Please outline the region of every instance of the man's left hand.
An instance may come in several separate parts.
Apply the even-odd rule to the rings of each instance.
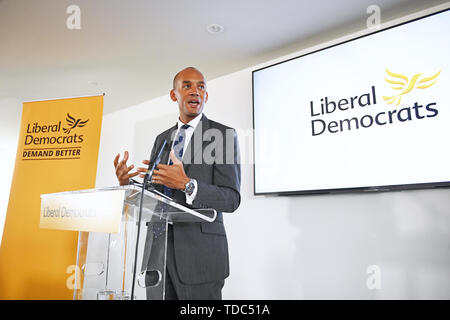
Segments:
[[[152,178],[152,183],[161,184],[173,189],[185,190],[185,185],[191,180],[186,174],[182,163],[175,155],[172,149],[170,153],[170,158],[173,163],[172,165],[158,164],[156,170],[154,170]]]

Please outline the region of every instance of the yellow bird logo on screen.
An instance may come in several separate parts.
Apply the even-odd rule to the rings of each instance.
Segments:
[[[90,119],[88,119],[84,121],[80,121],[82,120],[81,118],[77,119],[76,119],[69,114],[67,113],[66,121],[68,126],[68,128],[63,128],[64,132],[67,134],[69,134],[71,130],[77,127],[84,127],[89,120]]]
[[[388,104],[392,104],[399,105],[403,96],[409,93],[414,89],[425,89],[430,87],[435,84],[438,80],[434,80],[440,75],[441,70],[435,74],[431,76],[425,77],[420,77],[423,75],[421,73],[413,75],[409,80],[407,76],[400,74],[394,73],[386,69],[386,73],[388,74],[390,78],[385,78],[386,82],[392,85],[391,87],[392,89],[402,91],[398,94],[393,96],[383,96],[383,98]]]

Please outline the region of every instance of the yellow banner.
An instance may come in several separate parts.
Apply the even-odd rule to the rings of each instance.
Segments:
[[[95,184],[103,105],[103,96],[88,97],[29,102],[23,104],[22,119],[15,165],[2,241],[0,249],[0,299],[71,299],[74,292],[66,287],[66,279],[70,276],[65,272],[69,266],[76,264],[77,241],[78,232],[40,229],[40,194],[94,188]]]

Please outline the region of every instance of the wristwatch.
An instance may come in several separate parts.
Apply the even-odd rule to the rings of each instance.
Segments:
[[[191,179],[186,183],[185,188],[183,191],[189,196],[191,196],[193,194],[195,187],[194,179]]]

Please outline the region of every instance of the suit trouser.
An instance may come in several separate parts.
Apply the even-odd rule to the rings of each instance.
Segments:
[[[167,257],[166,266],[165,289],[165,300],[222,300],[222,295],[221,291],[224,284],[224,280],[198,284],[187,284],[182,282],[179,277],[175,261],[174,246],[174,238],[172,225],[169,225],[167,236]],[[147,289],[147,299],[152,299],[152,294]]]

